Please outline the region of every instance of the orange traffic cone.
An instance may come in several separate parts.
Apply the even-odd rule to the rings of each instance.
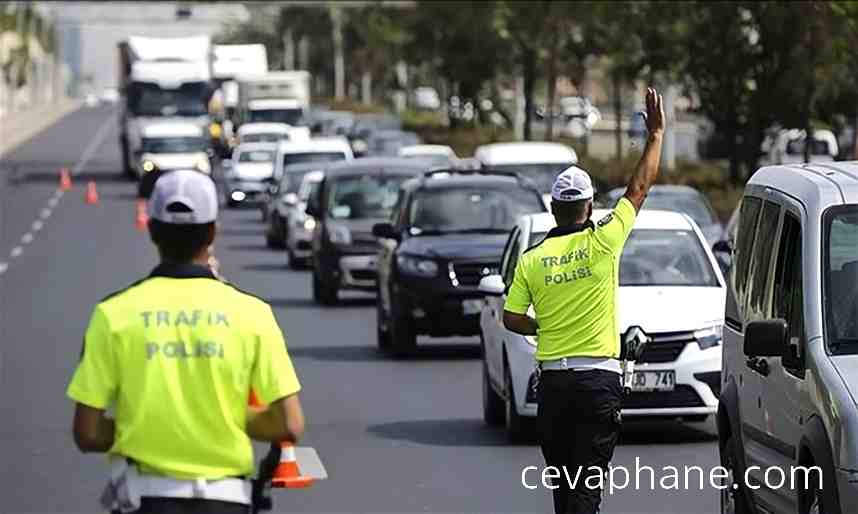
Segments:
[[[314,481],[313,477],[301,476],[298,466],[294,444],[289,442],[283,441],[279,443],[281,450],[280,461],[273,474],[272,481],[272,487],[277,488],[303,488],[310,487]]]
[[[85,198],[85,203],[92,205],[97,204],[99,200],[98,195],[96,188],[96,184],[93,180],[87,183],[87,188]]]
[[[137,204],[135,224],[137,229],[141,231],[147,230],[148,224],[148,215],[146,209],[146,204],[145,200],[138,200]]]
[[[305,488],[311,486],[315,480],[312,477],[302,476],[298,467],[295,448],[292,443],[285,441],[279,443],[280,449],[280,459],[273,473],[271,482],[273,488]],[[261,407],[263,404],[251,388],[248,401],[249,405],[255,407]]]
[[[63,167],[60,171],[60,182],[59,189],[63,191],[67,191],[71,189],[72,186],[70,174],[68,168]]]

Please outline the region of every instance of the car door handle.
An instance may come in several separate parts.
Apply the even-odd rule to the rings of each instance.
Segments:
[[[769,375],[770,369],[767,360],[757,357],[751,357],[747,359],[746,364],[747,367],[765,377]]]

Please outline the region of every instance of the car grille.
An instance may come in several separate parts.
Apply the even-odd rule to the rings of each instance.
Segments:
[[[355,280],[362,281],[372,281],[376,280],[377,276],[376,271],[370,270],[351,270],[350,272],[352,276]]]
[[[676,408],[697,407],[703,407],[705,405],[701,398],[691,386],[681,384],[676,386],[673,391],[659,391],[633,392],[623,398],[623,408],[628,409]]]
[[[650,335],[652,341],[645,347],[640,359],[636,362],[645,363],[663,363],[675,361],[679,356],[686,345],[695,341],[694,337],[692,332],[671,332],[669,333],[658,333]]]
[[[485,276],[498,273],[499,267],[497,261],[476,261],[472,262],[464,262],[452,263],[450,267],[450,277],[455,286],[478,286],[481,279]]]

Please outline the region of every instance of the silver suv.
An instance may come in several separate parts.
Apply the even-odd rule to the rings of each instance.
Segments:
[[[763,167],[753,176],[746,187],[740,210],[725,316],[721,391],[718,418],[721,461],[730,473],[721,497],[722,513],[854,513],[858,502],[858,355],[858,162]]]

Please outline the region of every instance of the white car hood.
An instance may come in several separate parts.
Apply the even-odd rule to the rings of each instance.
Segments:
[[[207,155],[202,152],[194,152],[192,153],[179,153],[157,154],[146,153],[141,156],[141,161],[150,160],[159,168],[164,169],[195,169],[196,163],[202,160],[207,159]]]
[[[723,322],[725,309],[726,293],[724,287],[671,287],[649,286],[626,286],[619,289],[619,316],[621,333],[631,326],[639,326],[647,333],[686,331],[692,331]]]
[[[239,163],[234,166],[232,172],[233,178],[244,180],[261,180],[272,177],[273,173],[273,163],[264,163],[266,162],[256,163],[246,162],[244,163]]]

